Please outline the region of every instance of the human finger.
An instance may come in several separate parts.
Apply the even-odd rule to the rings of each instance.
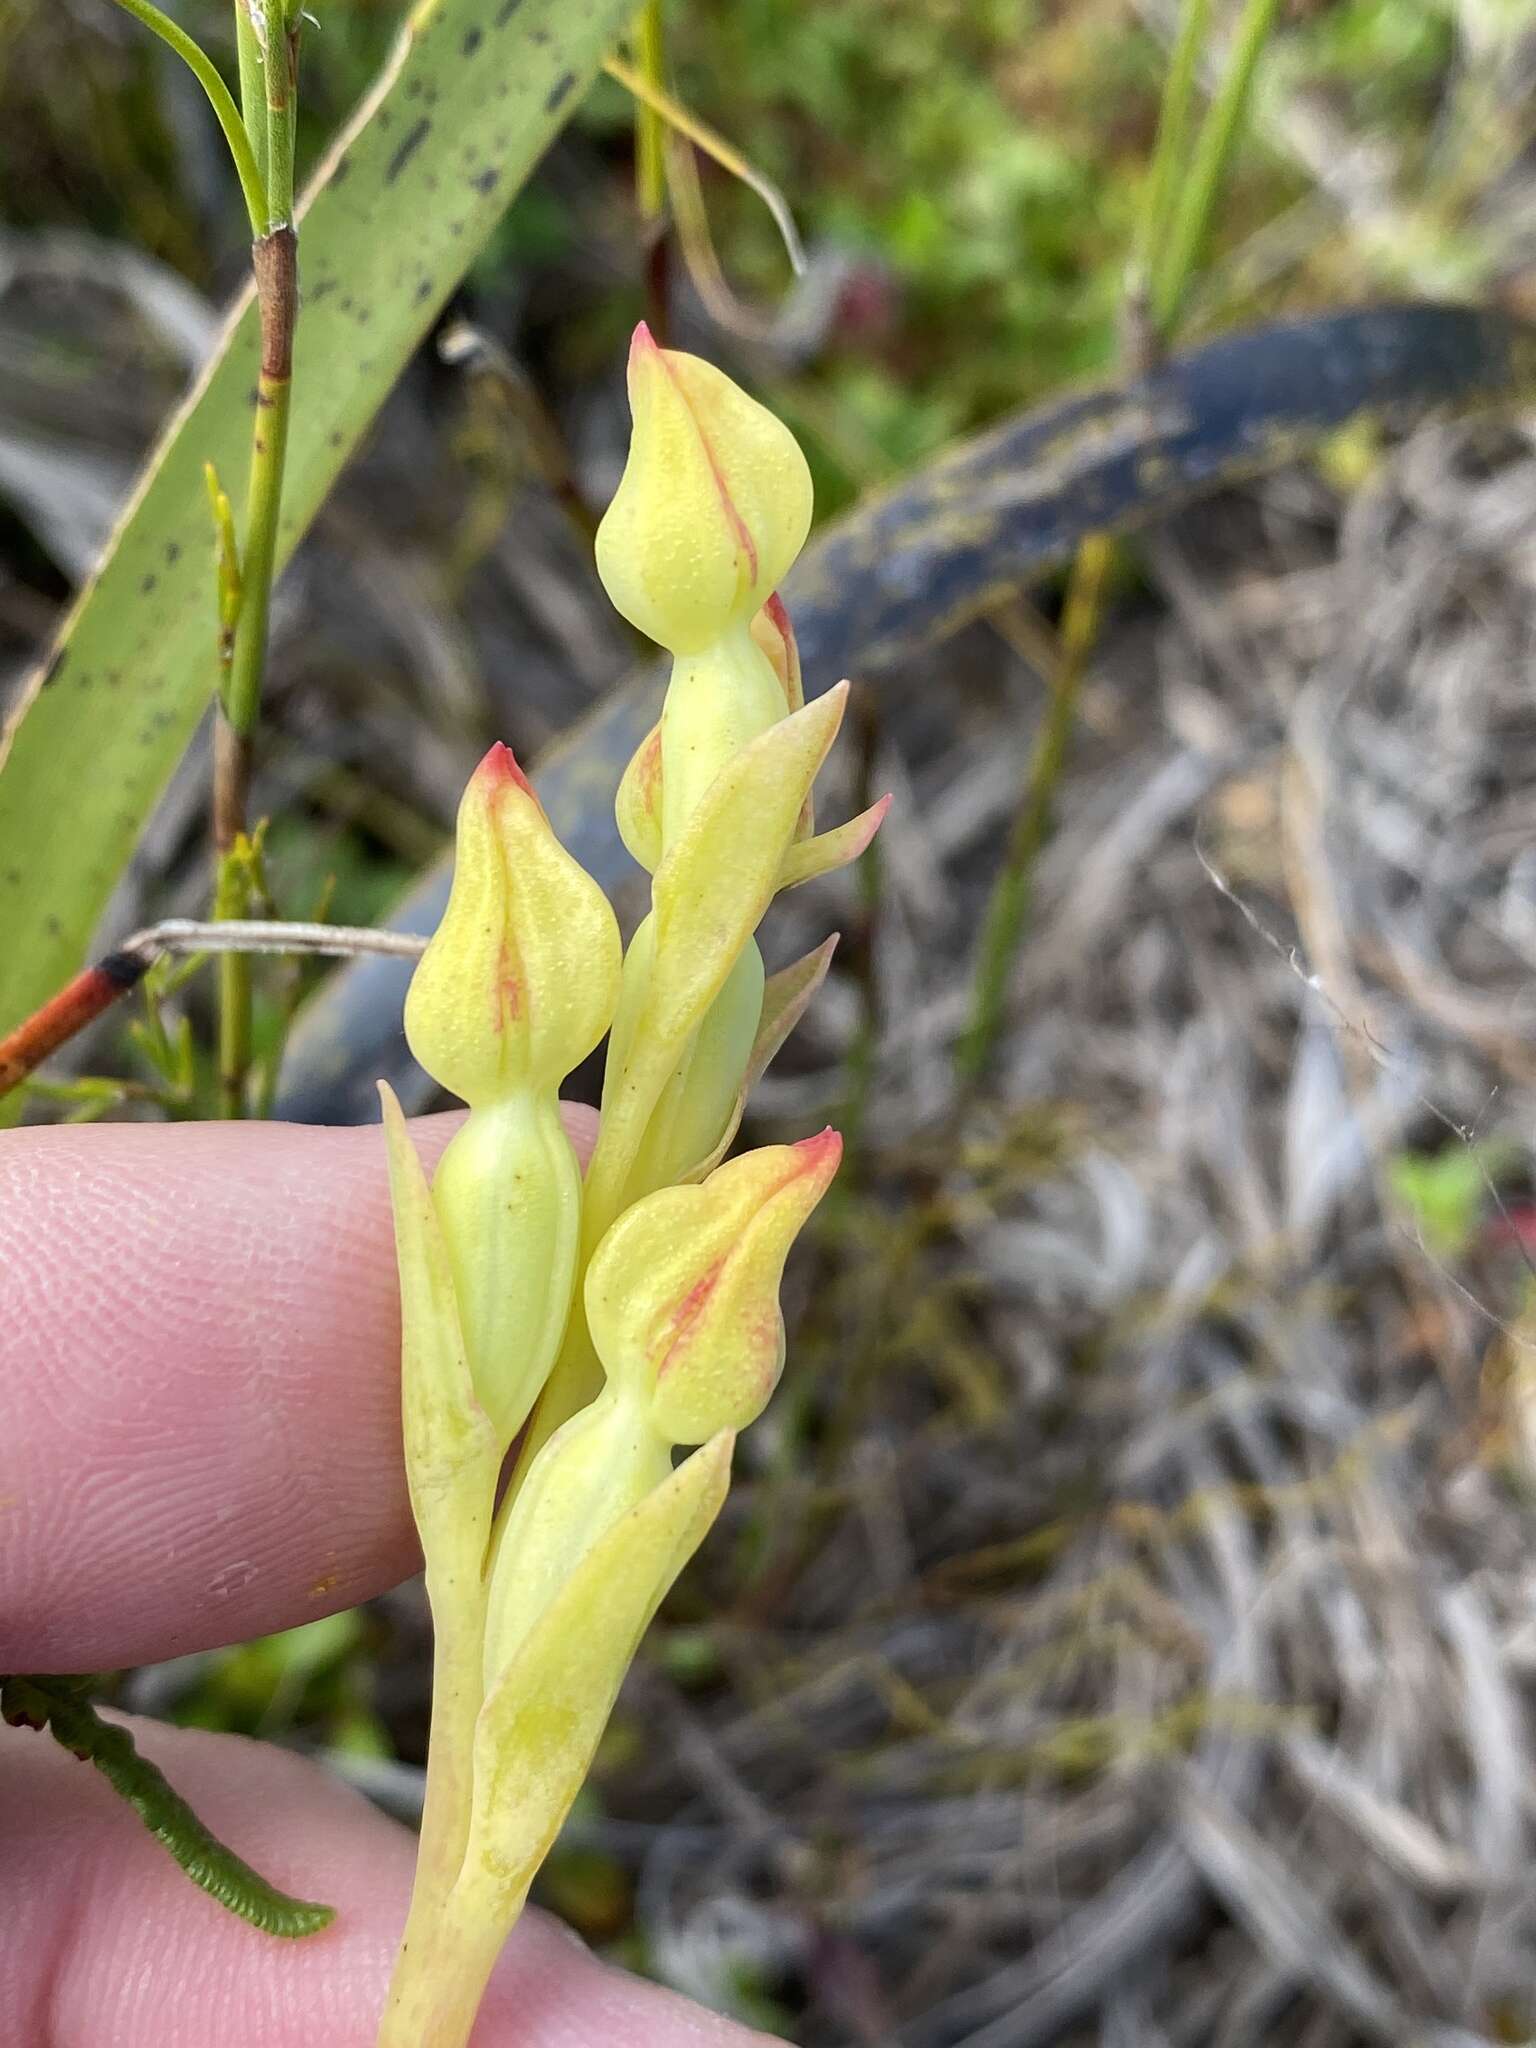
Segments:
[[[418,1568],[400,1447],[397,1292],[385,1160],[380,1128],[326,1129],[272,1123],[29,1129],[0,1137],[0,1382],[6,1389],[0,1443],[0,1669],[71,1671],[114,1668],[257,1635],[355,1604]],[[435,1157],[456,1123],[440,1116],[412,1126],[425,1156]],[[596,1128],[592,1111],[567,1108],[567,1127],[585,1152]]]

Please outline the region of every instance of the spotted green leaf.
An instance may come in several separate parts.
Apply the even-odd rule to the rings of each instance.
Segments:
[[[295,363],[295,400],[279,548],[286,560],[405,364],[554,133],[577,105],[634,0],[424,0],[411,12],[392,60],[319,169],[300,217],[301,306]],[[102,561],[0,739],[0,923],[6,963],[0,978],[0,1033],[25,1017],[77,968],[145,821],[213,693],[216,594],[203,466],[211,460],[227,484],[245,476],[256,370],[256,320],[248,297],[236,309],[207,369],[155,451]]]

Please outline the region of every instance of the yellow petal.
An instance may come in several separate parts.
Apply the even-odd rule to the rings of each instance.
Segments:
[[[661,793],[662,758],[661,745],[661,726],[658,720],[626,765],[615,800],[615,815],[621,839],[633,859],[648,873],[653,873],[662,856]]]
[[[750,629],[754,641],[768,659],[784,690],[787,710],[792,712],[801,708],[805,702],[798,644],[788,612],[781,597],[776,591],[752,619]]]
[[[778,593],[774,593],[751,621],[751,637],[768,659],[783,689],[788,710],[799,710],[805,701],[798,643],[787,609]],[[814,795],[808,793],[796,829],[796,840],[809,837],[814,830]]]

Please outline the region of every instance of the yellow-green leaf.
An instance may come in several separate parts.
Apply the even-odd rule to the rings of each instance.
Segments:
[[[601,1537],[529,1633],[481,1711],[476,1736],[474,1813],[459,1891],[480,1899],[489,1914],[514,1910],[557,1833],[584,1778],[635,1649],[661,1600],[717,1515],[728,1487],[734,1437],[722,1433],[696,1452]]]

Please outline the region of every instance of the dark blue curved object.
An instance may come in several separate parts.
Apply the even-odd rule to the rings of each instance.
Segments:
[[[1507,404],[1536,385],[1536,329],[1494,310],[1413,302],[1289,321],[1222,337],[1130,383],[1088,392],[1017,416],[945,454],[914,477],[860,504],[814,538],[784,586],[812,693],[851,673],[864,680],[895,676],[904,657],[946,635],[1037,574],[1063,562],[1087,533],[1128,531],[1216,488],[1291,460],[1329,432],[1362,417],[1405,426],[1431,413]],[[373,957],[350,963],[327,980],[303,1013],[291,1040],[276,1114],[300,1122],[355,1122],[377,1117],[375,1079],[389,1077],[409,1106],[419,1106],[430,1090],[408,1058],[399,1023],[409,964]],[[665,669],[648,664],[543,756],[533,775],[559,837],[615,897],[637,877],[613,823],[612,800],[623,767],[657,715]],[[446,863],[425,874],[390,921],[395,929],[429,933],[439,920],[449,884]]]

